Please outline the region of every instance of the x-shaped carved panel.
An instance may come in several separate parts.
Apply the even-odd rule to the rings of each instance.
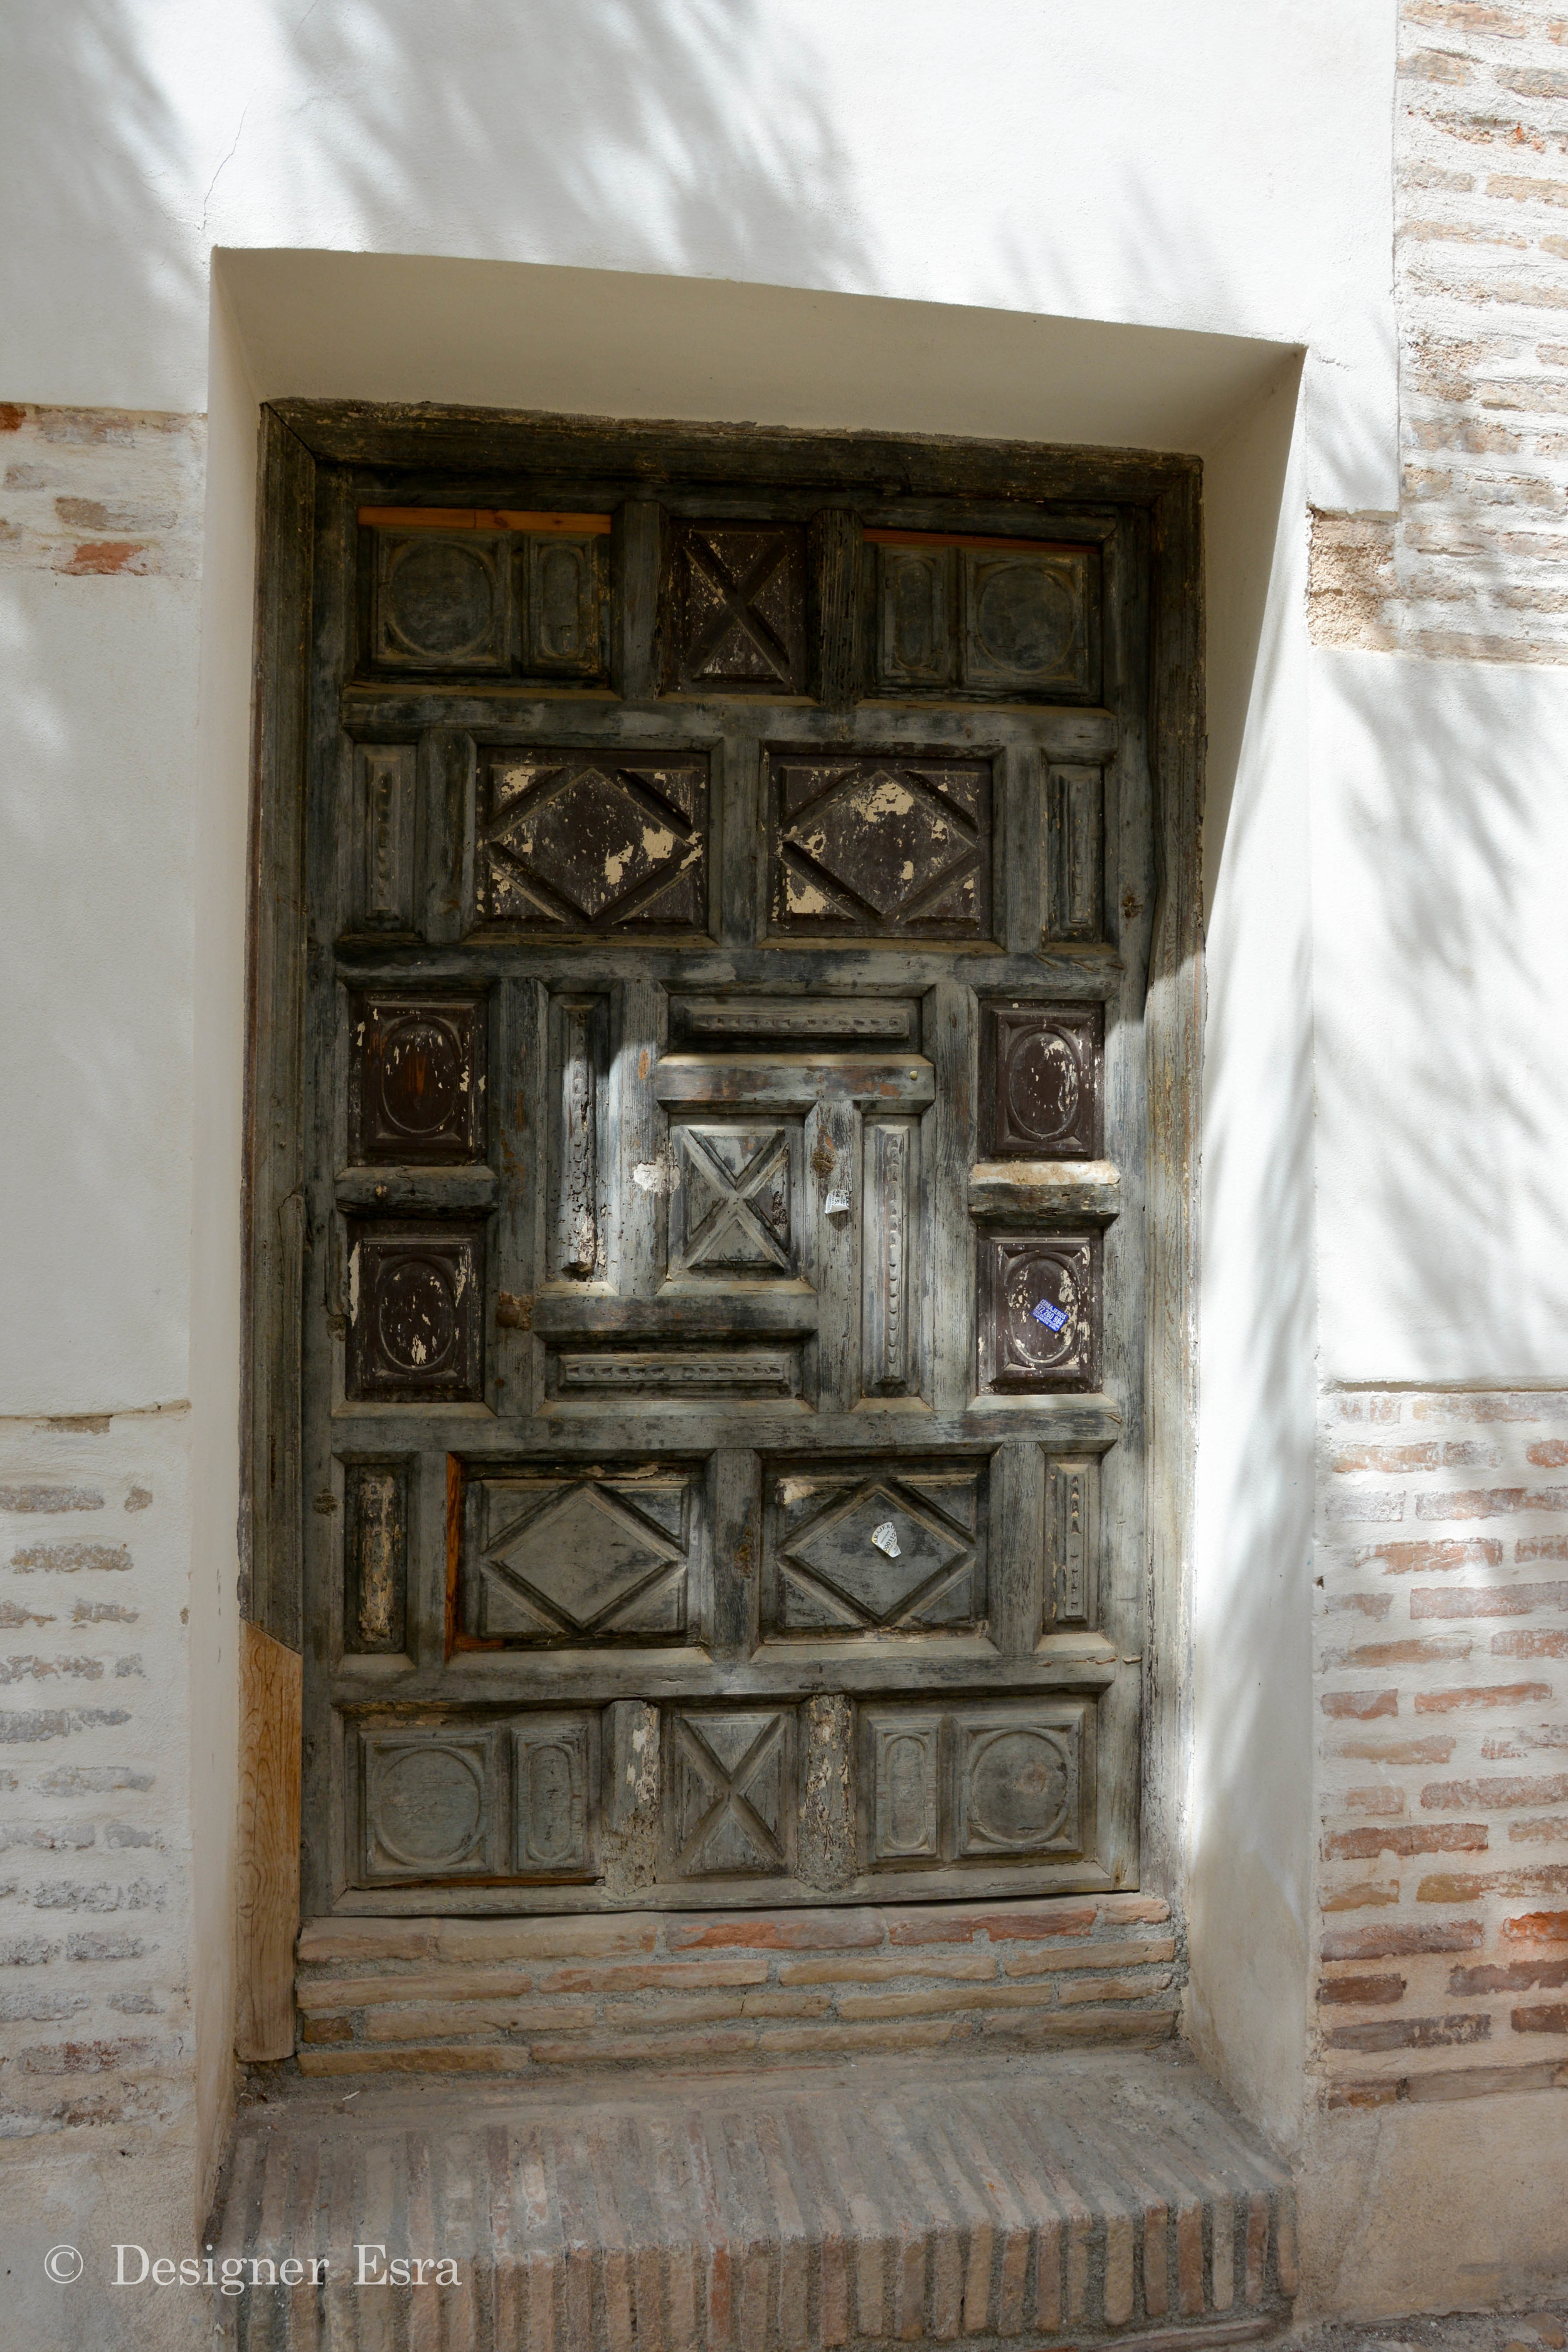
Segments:
[[[805,537],[800,527],[735,528],[686,524],[676,528],[666,601],[667,690],[742,689],[803,692],[805,687],[804,608]]]
[[[671,1713],[669,1790],[671,1855],[676,1872],[685,1877],[745,1874],[775,1875],[787,1871],[793,1718],[787,1711],[747,1709],[719,1713]]]
[[[681,1124],[671,1130],[679,1151],[681,1180],[671,1209],[670,1274],[697,1273],[720,1278],[794,1274],[796,1257],[793,1229],[794,1167],[801,1130],[795,1127],[744,1128]]]

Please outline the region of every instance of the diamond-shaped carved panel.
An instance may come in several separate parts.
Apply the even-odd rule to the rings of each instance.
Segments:
[[[768,1552],[763,1606],[764,1631],[777,1638],[805,1633],[874,1634],[917,1632],[951,1633],[973,1628],[985,1613],[985,1466],[982,1462],[939,1465],[912,1465],[866,1475],[859,1465],[793,1465],[770,1471],[767,1482]]]
[[[793,1224],[794,1202],[799,1192],[800,1126],[731,1126],[684,1123],[671,1128],[681,1181],[672,1194],[669,1261],[670,1275],[738,1278],[792,1276],[798,1261]]]
[[[707,920],[708,773],[706,761],[633,753],[613,761],[574,751],[495,751],[484,768],[477,887],[479,920],[518,929],[552,933],[700,931]]]
[[[665,689],[802,693],[805,690],[805,532],[799,526],[731,526],[681,522],[671,527],[664,593]]]
[[[792,755],[776,758],[771,765],[771,928],[775,936],[833,935],[964,940],[988,937],[991,923],[992,781],[989,761],[897,758],[826,759]]]
[[[668,1843],[672,1874],[685,1878],[782,1875],[788,1871],[794,1828],[794,1717],[788,1709],[750,1707],[721,1710],[670,1709],[666,1725]]]
[[[691,1472],[679,1469],[648,1475],[552,1473],[477,1481],[470,1493],[460,1590],[461,1630],[472,1640],[531,1646],[680,1642],[687,1634],[691,1578],[702,1517],[701,1483]]]

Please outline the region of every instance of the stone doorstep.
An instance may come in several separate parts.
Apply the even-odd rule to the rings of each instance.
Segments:
[[[399,2078],[354,2090],[285,2076],[242,2113],[212,2239],[220,2258],[267,2263],[324,2255],[330,2267],[322,2288],[258,2285],[218,2303],[219,2341],[237,2352],[340,2352],[426,2344],[444,2352],[821,2352],[837,2346],[1065,2347],[1111,2341],[1147,2351],[1257,2338],[1286,2324],[1296,2288],[1295,2207],[1288,2171],[1184,2052],[925,2060],[888,2057],[763,2076],[642,2070],[533,2084]],[[458,2286],[356,2285],[356,2244],[456,2263]]]

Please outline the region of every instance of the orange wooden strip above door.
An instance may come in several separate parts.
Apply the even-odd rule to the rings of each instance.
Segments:
[[[862,534],[866,543],[890,546],[994,550],[1019,553],[1073,553],[1084,551],[1083,543],[1038,541],[1008,537],[936,533],[881,528],[867,528]]]
[[[613,518],[605,513],[567,513],[465,509],[407,508],[361,506],[357,517],[360,525],[405,530],[430,529],[447,531],[506,530],[527,533],[584,536],[609,535]]]

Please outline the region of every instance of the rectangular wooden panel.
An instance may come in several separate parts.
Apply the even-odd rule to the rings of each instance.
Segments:
[[[1092,1835],[1095,1776],[1093,1709],[1081,1699],[1037,1697],[955,1702],[939,1708],[926,1703],[891,1702],[860,1708],[860,1836],[866,1865],[875,1872],[928,1863],[953,1872],[1078,1855]]]
[[[599,1822],[599,1720],[596,1712],[584,1710],[567,1714],[530,1714],[511,1733],[513,1805],[513,1865],[518,1875],[531,1880],[582,1880],[595,1877]]]
[[[805,1112],[818,1102],[832,1099],[889,1110],[926,1108],[934,1097],[932,1064],[921,1056],[781,1053],[774,1055],[665,1055],[654,1079],[658,1099],[666,1106],[697,1105],[763,1110]]]
[[[614,1399],[784,1401],[801,1393],[802,1373],[799,1345],[759,1347],[738,1340],[727,1347],[561,1349],[551,1351],[547,1360],[546,1393],[553,1400],[607,1407]]]
[[[293,1958],[300,1916],[302,1658],[253,1623],[240,1623],[240,1754],[236,1892],[237,1979],[236,2056],[245,2063],[289,2058],[294,2048]]]
[[[1051,1006],[1012,999],[987,1003],[983,1010],[981,1079],[981,1150],[997,1159],[1093,1160],[1102,1150],[1101,1075],[1103,1057],[1103,1010],[1099,1005]]]
[[[875,546],[875,688],[889,697],[954,694],[998,700],[1094,701],[1101,689],[1100,556],[1098,548],[877,530],[867,534]]]
[[[638,935],[701,931],[707,923],[708,763],[705,758],[631,751],[596,756],[581,751],[489,751],[480,760],[477,888],[479,923],[552,936],[626,931]]]
[[[356,753],[358,810],[361,831],[359,925],[374,931],[409,932],[416,928],[416,751],[413,743],[361,745]]]
[[[919,1121],[909,1119],[868,1121],[863,1137],[862,1274],[864,1289],[862,1330],[864,1392],[875,1396],[918,1395],[921,1385],[920,1316],[922,1280]]]
[[[468,993],[421,992],[377,992],[356,995],[350,1000],[349,1152],[353,1162],[438,1163],[482,1161],[487,1150],[487,1065],[483,1000]]]
[[[511,552],[505,532],[467,531],[456,534],[387,530],[375,531],[371,649],[373,661],[385,669],[419,672],[503,672],[510,667],[511,638]]]
[[[727,991],[721,994],[673,998],[669,1007],[671,1044],[710,1049],[724,1044],[792,1043],[830,1044],[879,1043],[890,1045],[914,1045],[919,1040],[919,1006],[910,1000],[879,1000],[864,996],[793,996],[772,993],[760,995]]]
[[[1104,937],[1103,830],[1103,778],[1100,768],[1054,765],[1048,772],[1047,793],[1045,905],[1047,911],[1046,935],[1055,941],[1089,943]]]
[[[349,1224],[347,1392],[352,1399],[415,1404],[483,1401],[485,1227],[476,1223],[353,1220]]]
[[[1042,1235],[984,1234],[979,1238],[979,1388],[983,1391],[1093,1390],[1100,1377],[1101,1241],[1099,1233]]]
[[[805,694],[808,681],[805,606],[805,531],[800,525],[741,525],[678,521],[668,527],[661,607],[665,692]]]
[[[801,1261],[800,1215],[803,1134],[800,1120],[748,1123],[685,1118],[671,1121],[669,1135],[679,1179],[670,1195],[668,1267],[670,1279],[793,1279],[799,1275]]]
[[[943,754],[849,758],[790,753],[775,755],[769,768],[770,936],[965,940],[986,939],[991,926],[993,858],[991,763]]]
[[[547,1261],[552,1275],[584,1281],[604,1273],[607,1255],[606,1102],[611,1058],[609,998],[601,992],[562,992],[552,995],[549,1005],[548,1072],[550,1131],[547,1138],[549,1237]]]
[[[1089,1624],[1096,1615],[1096,1575],[1099,1538],[1099,1462],[1091,1457],[1083,1459],[1049,1459],[1046,1469],[1047,1622],[1063,1627]]]
[[[666,1766],[667,1869],[677,1879],[784,1876],[790,1869],[795,1842],[796,1807],[795,1710],[787,1706],[673,1706],[666,1710],[660,1738]]]
[[[521,1647],[682,1643],[695,1631],[707,1539],[706,1477],[697,1465],[596,1465],[540,1468],[470,1479],[465,1500],[457,1601],[458,1629],[469,1640]]]
[[[343,1648],[350,1654],[403,1653],[405,1643],[411,1465],[405,1459],[378,1462],[351,1462],[344,1468],[344,1569]]]
[[[827,1633],[871,1638],[896,1633],[950,1633],[973,1631],[986,1616],[989,1465],[984,1459],[931,1457],[872,1465],[802,1455],[798,1460],[768,1463],[764,1475],[763,1633],[769,1639]]]
[[[605,584],[601,570],[603,539],[592,536],[531,534],[523,541],[524,608],[522,666],[530,675],[591,681],[607,675],[608,633]]]
[[[896,547],[883,544],[878,547],[878,685],[887,694],[915,688],[944,688],[955,683],[958,670],[958,559],[952,547]]]
[[[356,1876],[366,1885],[418,1880],[448,1881],[500,1875],[508,1862],[500,1731],[496,1727],[452,1727],[437,1728],[360,1728],[357,1748],[361,1837]]]

